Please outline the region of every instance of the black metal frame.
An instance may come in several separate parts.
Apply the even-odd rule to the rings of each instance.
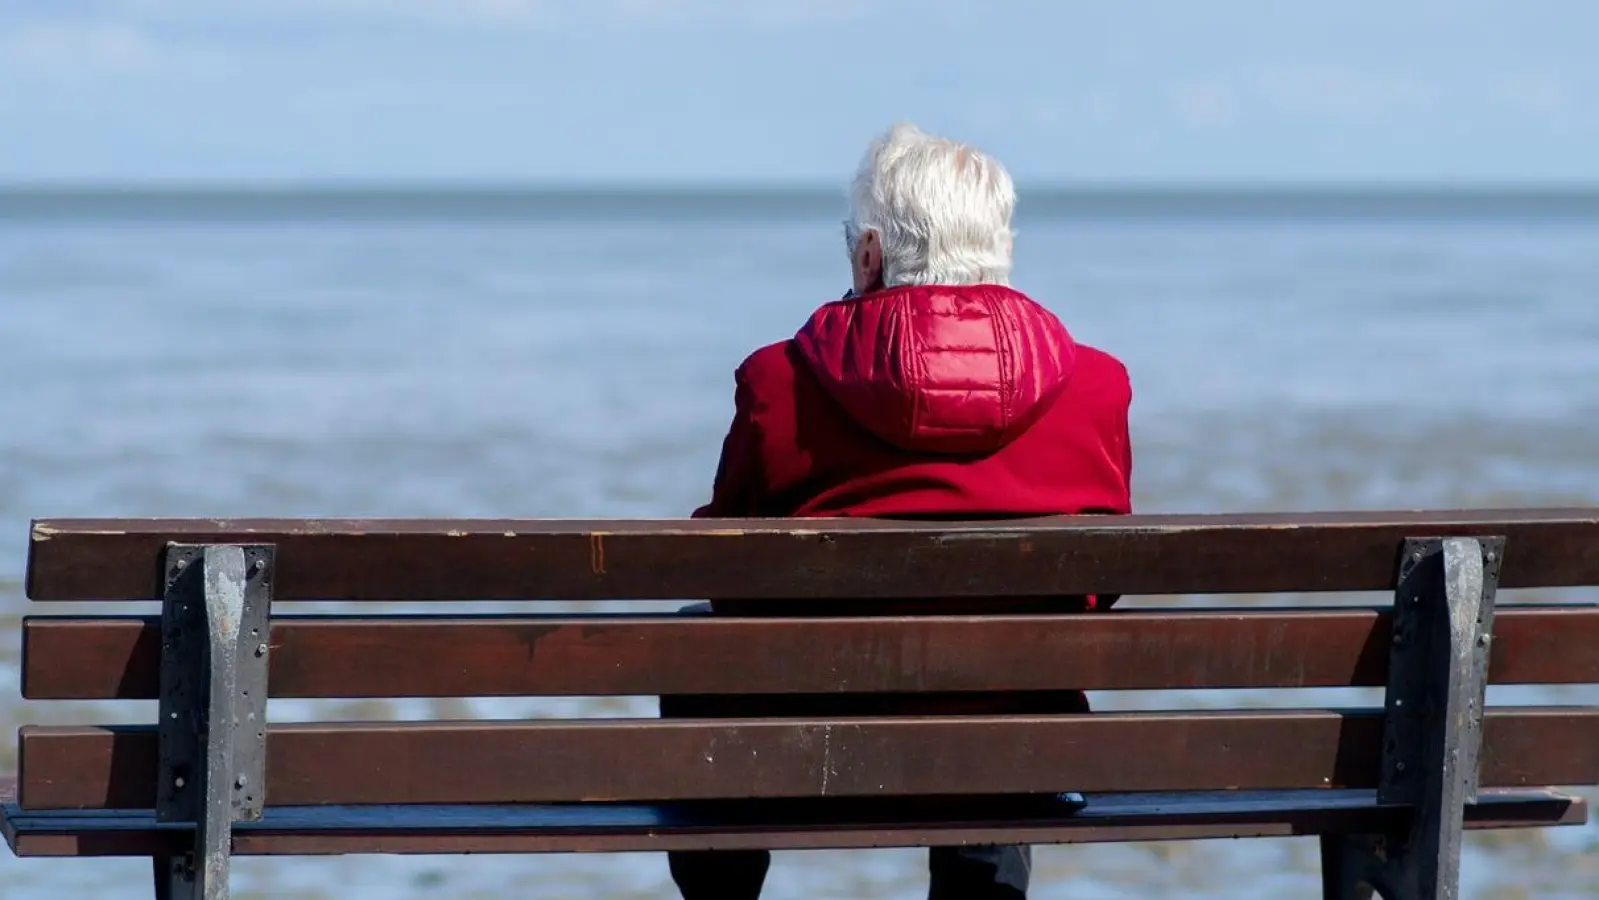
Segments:
[[[1322,836],[1321,843],[1325,900],[1370,900],[1375,892],[1387,900],[1454,900],[1458,897],[1464,806],[1477,800],[1482,721],[1496,590],[1505,544],[1503,537],[1483,538],[1419,538],[1406,540],[1396,588],[1379,801],[1409,804],[1416,808],[1407,832],[1400,834]]]
[[[164,561],[165,585],[162,620],[162,659],[159,707],[159,776],[156,814],[158,821],[195,823],[196,844],[190,854],[153,860],[157,900],[220,900],[227,897],[233,822],[260,820],[264,804],[265,736],[273,546],[169,544]]]
[[[1398,569],[1379,800],[1414,807],[1410,827],[1402,833],[1322,836],[1323,895],[1329,900],[1370,900],[1378,892],[1387,900],[1455,900],[1458,896],[1464,806],[1477,798],[1479,749],[1495,597],[1505,538],[1413,538],[1406,541]],[[227,897],[233,822],[260,820],[264,803],[265,728],[274,546],[205,545],[169,543],[165,560],[159,736],[160,778],[156,815],[160,821],[195,823],[195,846],[189,853],[153,860],[157,900],[222,900]]]

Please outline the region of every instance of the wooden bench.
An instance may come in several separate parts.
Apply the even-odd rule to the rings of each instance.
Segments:
[[[32,528],[27,587],[34,602],[160,600],[159,616],[33,616],[23,623],[23,695],[31,700],[159,699],[154,726],[22,727],[16,801],[3,807],[4,837],[18,856],[150,856],[159,897],[225,897],[229,854],[609,852],[720,848],[827,848],[1321,835],[1326,897],[1454,897],[1463,829],[1570,825],[1587,821],[1584,802],[1549,787],[1599,784],[1599,708],[1484,707],[1484,684],[1599,683],[1599,607],[1495,605],[1495,589],[1599,585],[1599,511],[1500,512],[1038,520],[970,524],[845,521],[38,521]],[[1251,709],[1073,715],[494,721],[266,724],[264,697],[484,697],[1267,688],[1381,686],[1387,709]],[[1073,615],[793,616],[794,608],[830,600],[969,600],[1090,594],[1151,594],[1388,591],[1375,607],[1174,608]],[[450,614],[452,600],[621,600],[739,598],[787,610],[783,617],[700,617],[665,614]],[[292,601],[434,603],[429,615],[280,615],[271,604]],[[1065,790],[1085,792],[1089,805],[1076,813],[1047,799]]]

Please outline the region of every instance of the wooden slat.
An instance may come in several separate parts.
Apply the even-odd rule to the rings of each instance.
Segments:
[[[263,821],[235,824],[234,852],[241,855],[313,855],[363,853],[461,854],[465,853],[618,852],[745,848],[805,849],[974,844],[1035,844],[1173,840],[1384,832],[1404,825],[1406,808],[1377,805],[1370,791],[1316,791],[1093,795],[1087,808],[1073,815],[990,813],[983,804],[969,802],[943,816],[907,812],[901,806],[857,813],[817,804],[798,807],[774,801],[728,810],[635,806],[268,807]],[[18,856],[150,856],[181,852],[192,845],[191,831],[181,826],[161,825],[146,811],[26,812],[11,805],[0,810],[7,839]],[[1584,824],[1588,806],[1579,798],[1550,791],[1484,792],[1479,803],[1466,806],[1465,823],[1469,829],[1542,827]]]
[[[635,599],[755,598],[762,599],[1048,596],[1084,593],[1147,594],[1391,589],[1401,542],[1408,536],[1505,535],[1509,542],[1500,587],[1599,585],[1599,510],[1513,510],[1509,511],[1233,516],[1087,517],[958,525],[854,520],[551,521],[547,520],[43,520],[32,525],[27,591],[34,600],[121,600],[154,598],[160,594],[159,558],[168,541],[257,542],[277,545],[275,591],[278,600]]]
[[[268,730],[267,800],[275,805],[615,801],[1105,791],[1372,787],[1377,782],[1382,724],[1381,711],[1261,711],[1213,713],[1116,713],[1087,716],[1027,717],[568,721],[282,725]],[[26,727],[21,730],[20,803],[26,809],[147,808],[154,802],[156,735],[151,727]],[[1483,725],[1482,784],[1490,786],[1599,784],[1599,708],[1490,709]]]
[[[278,617],[273,620],[270,689],[273,697],[576,696],[718,693],[922,692],[1366,686],[1386,685],[1391,623],[1384,608],[1123,611],[1085,616],[768,619],[699,618],[674,616]],[[160,629],[155,617],[30,617],[23,622],[22,696],[32,699],[151,699],[157,697]],[[1497,612],[1490,675],[1496,684],[1597,683],[1599,673],[1599,606],[1502,606]]]

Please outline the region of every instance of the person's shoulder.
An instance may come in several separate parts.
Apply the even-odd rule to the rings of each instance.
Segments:
[[[1073,381],[1083,380],[1102,387],[1119,387],[1130,392],[1130,375],[1127,367],[1119,358],[1104,350],[1085,344],[1078,344],[1076,348]]]
[[[792,381],[797,359],[793,339],[788,339],[764,346],[749,354],[735,371],[739,382],[755,387],[776,383],[784,383]]]

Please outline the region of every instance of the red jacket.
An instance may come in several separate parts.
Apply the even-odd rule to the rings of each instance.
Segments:
[[[723,447],[712,499],[695,517],[971,517],[1130,512],[1131,455],[1127,416],[1132,393],[1125,367],[1111,355],[1076,343],[1054,315],[1017,291],[1001,286],[904,286],[823,305],[793,339],[757,350],[736,370],[735,417]]]
[[[735,418],[725,440],[711,501],[695,517],[921,517],[960,518],[1130,512],[1129,380],[1124,366],[1107,353],[1076,343],[1055,316],[1016,290],[994,285],[898,287],[823,305],[793,339],[757,350],[736,371]],[[1087,712],[1087,700],[1079,691],[916,696],[674,698],[662,706],[673,715],[933,714]],[[848,603],[849,613],[963,612],[963,603]],[[1096,608],[1093,598],[1055,598],[1009,601],[1003,611],[1067,611]],[[725,614],[828,613],[813,602],[789,610],[773,604],[718,600],[716,610]],[[994,601],[983,601],[983,610],[1000,611]]]

